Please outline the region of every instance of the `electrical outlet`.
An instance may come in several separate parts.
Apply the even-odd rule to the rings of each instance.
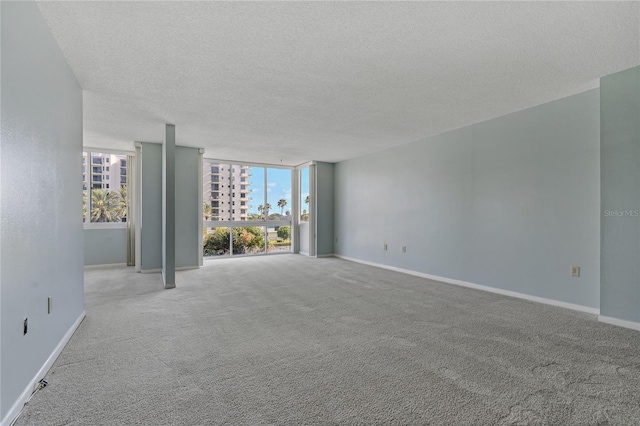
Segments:
[[[387,244],[385,242],[384,247],[385,252],[388,248]]]
[[[406,253],[406,246],[402,246],[402,252],[405,253]]]
[[[28,318],[25,318],[23,324],[23,335],[26,335],[28,331]]]
[[[572,266],[571,269],[571,276],[574,277],[580,277],[580,267],[576,266]]]

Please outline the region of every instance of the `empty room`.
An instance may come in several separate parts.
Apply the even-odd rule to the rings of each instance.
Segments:
[[[640,2],[415,2],[1,1],[0,284],[0,425],[639,425],[640,416]]]

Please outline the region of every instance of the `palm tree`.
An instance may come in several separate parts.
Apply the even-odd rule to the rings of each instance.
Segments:
[[[83,192],[83,221],[86,220],[87,204],[87,192],[85,189]]]
[[[120,204],[120,194],[116,192],[103,189],[93,189],[91,192],[91,222],[117,222],[121,220],[122,216],[122,208]]]
[[[127,216],[127,186],[125,185],[120,188],[119,193],[120,201],[119,199],[120,209],[121,209],[120,214],[121,218],[126,218]]]
[[[212,209],[210,204],[208,203],[203,203],[203,213],[205,221],[208,221],[211,216]]]
[[[267,217],[269,209],[271,208],[271,206],[268,202],[266,205],[267,206],[260,205],[258,206],[258,210],[261,215],[261,218],[264,219]]]
[[[286,199],[280,199],[277,204],[277,206],[281,208],[281,217],[283,214],[284,208],[287,204],[287,203]]]

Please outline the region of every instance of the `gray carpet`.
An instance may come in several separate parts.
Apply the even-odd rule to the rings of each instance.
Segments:
[[[296,254],[208,261],[202,269],[177,273],[178,289],[162,290],[159,274],[141,275],[123,267],[88,270],[85,275],[87,317],[47,376],[50,385],[35,395],[16,424],[20,425],[195,425],[228,424],[233,425],[298,424],[569,425],[640,425],[640,333],[599,323],[590,315],[440,283],[336,259],[310,259]]]

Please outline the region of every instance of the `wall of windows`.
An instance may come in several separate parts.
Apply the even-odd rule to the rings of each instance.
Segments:
[[[203,160],[203,257],[261,254],[280,252],[291,252],[292,188],[292,170],[288,168],[267,167],[260,165],[225,163],[208,160]]]
[[[92,222],[97,223],[115,222],[120,223],[127,221],[127,178],[128,162],[127,155],[86,151],[83,154],[83,222],[88,223]]]

